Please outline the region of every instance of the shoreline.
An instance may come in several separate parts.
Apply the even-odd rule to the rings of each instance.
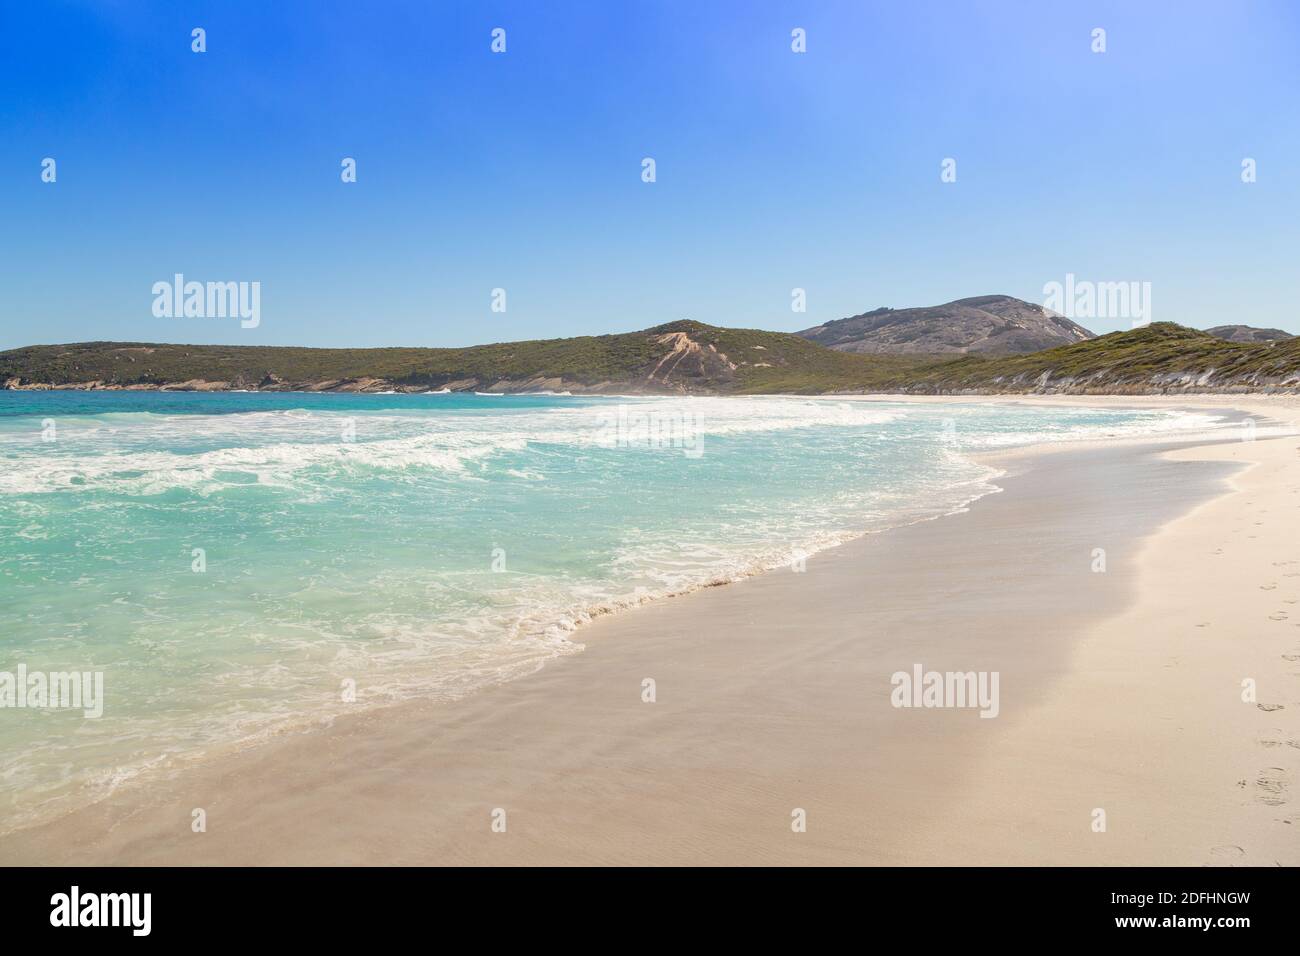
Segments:
[[[283,739],[327,730],[338,720],[346,721],[392,710],[419,700],[433,700],[449,705],[505,683],[530,677],[543,668],[585,650],[582,637],[594,623],[663,602],[788,569],[797,555],[807,559],[865,536],[879,534],[960,513],[978,499],[1002,490],[994,484],[999,470],[980,465],[981,474],[943,487],[942,491],[952,497],[951,501],[932,500],[924,509],[900,509],[869,525],[819,531],[814,537],[788,542],[792,547],[770,546],[742,565],[714,569],[709,576],[675,590],[648,593],[638,600],[614,600],[559,608],[541,629],[564,631],[563,646],[547,657],[537,659],[536,668],[484,683],[464,686],[453,693],[444,687],[421,688],[420,694],[355,703],[327,716],[302,708],[293,716],[238,737],[207,743],[204,750],[181,750],[142,764],[114,767],[109,791],[98,780],[80,782],[80,789],[58,793],[35,813],[28,807],[8,818],[0,813],[0,843],[7,836],[56,824],[64,817],[83,812],[105,801],[134,802],[142,789],[166,785],[169,780],[260,747],[270,746]]]
[[[273,740],[246,752],[219,757],[146,795],[125,792],[49,824],[0,838],[0,855],[17,861],[49,858],[52,833],[61,834],[59,862],[856,862],[923,862],[924,854],[891,852],[889,836],[849,813],[835,826],[868,834],[871,851],[864,857],[816,837],[812,822],[800,846],[769,846],[771,821],[757,825],[751,782],[733,742],[718,753],[720,740],[752,706],[726,685],[727,666],[752,673],[761,703],[779,703],[786,722],[800,725],[808,741],[777,754],[777,777],[798,776],[808,758],[844,750],[843,740],[828,738],[809,705],[824,689],[809,675],[789,686],[800,666],[781,645],[802,629],[816,632],[821,640],[807,652],[822,666],[828,649],[848,652],[856,637],[832,617],[835,607],[862,625],[873,617],[853,602],[864,562],[882,573],[888,571],[887,546],[906,538],[917,553],[912,576],[931,573],[935,548],[970,551],[972,535],[954,530],[950,522],[995,510],[1002,521],[975,521],[1015,541],[1008,518],[1026,532],[1026,512],[1071,526],[1058,483],[1071,473],[1050,463],[1058,454],[1089,462],[1098,475],[1170,472],[1163,453],[1149,447],[1169,442],[1136,442],[1142,447],[1084,448],[1035,452],[1028,470],[1014,464],[1008,481],[1019,489],[1016,496],[989,494],[964,513],[866,535],[812,557],[807,575],[758,574],[724,588],[705,589],[595,620],[584,627],[586,651],[552,661],[541,671],[445,705],[401,704],[340,719],[333,727]],[[974,715],[930,712],[922,723],[914,712],[879,710],[880,701],[850,694],[833,695],[832,723],[896,732],[893,744],[866,745],[847,755],[874,765],[878,775],[910,778],[908,802],[884,805],[915,819],[930,806],[914,792],[923,780],[934,777],[935,766],[911,753],[917,742],[941,744],[946,758],[965,777],[978,778],[972,762],[980,740],[960,718]],[[640,701],[640,679],[629,678],[618,700],[602,697],[610,674],[653,648],[656,656],[642,660],[642,670],[655,668],[654,661],[688,660],[692,665],[672,682],[690,687],[692,695],[720,692],[731,706],[675,716],[662,698],[651,705]],[[1025,675],[1023,656],[1039,655],[1037,676],[1062,674],[1061,647],[1031,649],[1004,633],[987,593],[986,570],[951,575],[968,589],[966,609],[984,612],[979,624],[1002,655],[1017,650],[1003,676]],[[516,792],[525,807],[538,799],[530,784],[542,781],[553,791],[542,807],[521,810],[525,819],[536,812],[549,823],[516,841],[490,831],[483,802],[495,788],[504,809]],[[735,839],[718,841],[727,828],[703,813],[710,825],[669,827],[669,833],[649,823],[718,801],[731,803],[753,843],[756,829],[764,834],[759,855],[738,852]],[[411,822],[408,799],[376,793],[378,782],[331,783],[331,767],[341,759],[345,765],[365,767],[405,797],[418,800],[421,790],[436,789],[442,798],[418,817],[440,834],[439,839],[407,841],[393,836],[422,826]],[[1062,608],[1050,604],[1032,612],[1047,627],[1084,631],[1102,604],[1118,615],[1138,601],[1119,601],[1125,582],[1092,595],[1060,620]],[[641,825],[608,827],[600,834],[563,825],[593,787]],[[833,793],[869,794],[879,787],[832,764],[820,767],[822,783],[805,789],[805,804],[822,792],[826,811],[835,815]],[[570,726],[557,700],[585,700],[594,721],[631,752],[616,767],[586,725]],[[304,815],[334,819],[330,839],[343,842],[331,852],[313,849],[310,834],[267,839]],[[1151,525],[1150,534],[1179,517],[1165,488],[1148,486],[1138,519]],[[1196,491],[1178,502],[1191,508],[1214,500],[1212,470],[1200,468]],[[726,758],[716,780],[689,765],[699,749]],[[533,751],[553,755],[568,742],[589,759],[547,767]],[[210,807],[214,823],[205,834],[190,834],[189,807]],[[1004,709],[1011,717],[973,725],[1019,726],[1031,693]],[[282,773],[292,780],[316,780],[331,796],[314,797],[293,784],[276,785]],[[915,619],[919,603],[913,580],[910,607],[904,602],[889,613],[904,622]],[[766,725],[779,736],[784,728],[761,709],[746,716],[755,729]],[[919,629],[938,655],[952,655],[941,631]],[[666,743],[645,739],[646,728],[667,720],[672,731]],[[683,635],[704,630],[722,654]],[[773,832],[790,836],[788,806]],[[816,672],[820,680],[833,679],[845,661]],[[909,567],[891,570],[906,592]],[[428,740],[430,728],[449,730],[442,743]],[[668,792],[658,793],[655,776],[673,780]],[[1074,583],[1086,590],[1099,583],[1094,575]],[[442,771],[431,780],[424,756]],[[1106,510],[1094,482],[1092,503]],[[753,747],[771,743],[757,730]],[[701,728],[713,724],[716,733],[700,738]],[[216,826],[216,819],[245,821],[234,825]],[[751,600],[766,613],[743,610]],[[999,508],[984,505],[992,499],[1006,499]],[[863,672],[880,682],[879,668]],[[1135,536],[1120,552],[1142,542]],[[916,657],[928,667],[941,661]],[[940,855],[931,862],[958,862]],[[1100,405],[1089,399],[1070,404]],[[1004,862],[986,854],[983,862]],[[1132,395],[1120,400],[1131,408]],[[684,844],[682,830],[693,834]]]

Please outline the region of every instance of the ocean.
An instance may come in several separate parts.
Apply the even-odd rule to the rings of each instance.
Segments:
[[[1185,411],[910,404],[788,397],[662,398],[549,395],[61,392],[0,392],[0,673],[96,673],[103,678],[102,716],[50,706],[0,707],[0,830],[12,829],[101,797],[142,774],[174,772],[203,755],[319,724],[358,709],[417,698],[450,699],[535,671],[557,656],[581,650],[582,622],[648,601],[772,569],[795,572],[815,553],[855,536],[952,513],[996,489],[995,472],[970,460],[969,453],[1023,444],[1205,429],[1225,420]]]

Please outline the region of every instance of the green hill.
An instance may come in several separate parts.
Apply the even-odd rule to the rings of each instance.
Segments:
[[[792,335],[754,330],[722,329],[684,320],[635,333],[493,344],[455,349],[399,348],[367,349],[328,349],[258,346],[213,346],[99,342],[27,347],[0,353],[0,381],[5,387],[234,388],[333,390],[427,390],[534,391],[543,389],[600,392],[638,391],[651,393],[821,391],[837,388],[869,389],[917,361],[894,359],[873,362],[835,352]]]
[[[1166,322],[1025,355],[997,357],[857,354],[833,350],[793,334],[713,327],[689,320],[632,333],[494,344],[455,349],[326,349],[259,346],[214,346],[100,342],[25,347],[0,353],[0,386],[7,388],[142,388],[367,391],[399,390],[558,391],[619,393],[1044,392],[1142,392],[1284,389],[1300,388],[1300,338],[1260,343],[1234,343]]]
[[[1179,391],[1294,389],[1300,386],[1300,338],[1260,343],[1229,343],[1206,333],[1163,321],[1131,331],[1113,333],[1083,342],[1019,356],[995,358],[965,357],[912,370],[902,387],[909,392],[998,392],[1143,393]]]

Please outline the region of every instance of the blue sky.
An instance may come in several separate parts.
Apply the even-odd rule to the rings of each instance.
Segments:
[[[1065,279],[1151,282],[1152,317],[1202,327],[1236,321],[1300,331],[1300,5],[1286,2],[631,2],[124,2],[4,4],[0,13],[0,349],[41,342],[125,340],[338,346],[445,345],[633,330],[685,317],[721,325],[794,330],[877,307],[934,304],[969,295],[1006,293],[1042,302],[1044,283]],[[252,330],[230,319],[155,318],[151,286],[180,272],[188,279],[261,282],[261,324]],[[358,182],[340,182],[342,158],[357,159]],[[790,52],[792,28],[807,30],[807,54]],[[507,30],[507,53],[490,52],[492,28]],[[1257,160],[1258,182],[1241,183],[1242,158]],[[793,287],[807,289],[807,313],[790,311]],[[207,30],[207,53],[190,51],[192,28]],[[944,157],[957,159],[957,182],[939,181]],[[491,311],[491,289],[507,289],[507,312]],[[656,159],[657,182],[641,182],[641,160]],[[57,182],[41,182],[43,158],[57,160]],[[1107,52],[1091,52],[1093,28],[1106,29]],[[1128,326],[1123,320],[1082,321],[1099,332]]]

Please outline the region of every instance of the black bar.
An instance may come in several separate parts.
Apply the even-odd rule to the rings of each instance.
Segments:
[[[1294,936],[1298,884],[1293,870],[1178,868],[1098,869],[981,869],[735,870],[725,873],[706,870],[557,870],[542,874],[520,870],[456,869],[114,869],[8,869],[3,908],[6,943],[61,941],[76,932],[79,941],[238,943],[282,941],[295,946],[370,944],[398,933],[430,933],[447,945],[463,934],[510,930],[565,934],[623,924],[631,937],[695,925],[760,940],[777,925],[820,933],[842,926],[864,940],[905,931],[918,946],[946,940],[984,943],[1104,938],[1181,946],[1198,939],[1221,945]],[[148,894],[148,935],[143,935],[143,895],[136,910],[112,900],[121,915],[118,926],[53,926],[58,895],[70,898],[75,885],[84,915],[99,907],[99,894]]]

